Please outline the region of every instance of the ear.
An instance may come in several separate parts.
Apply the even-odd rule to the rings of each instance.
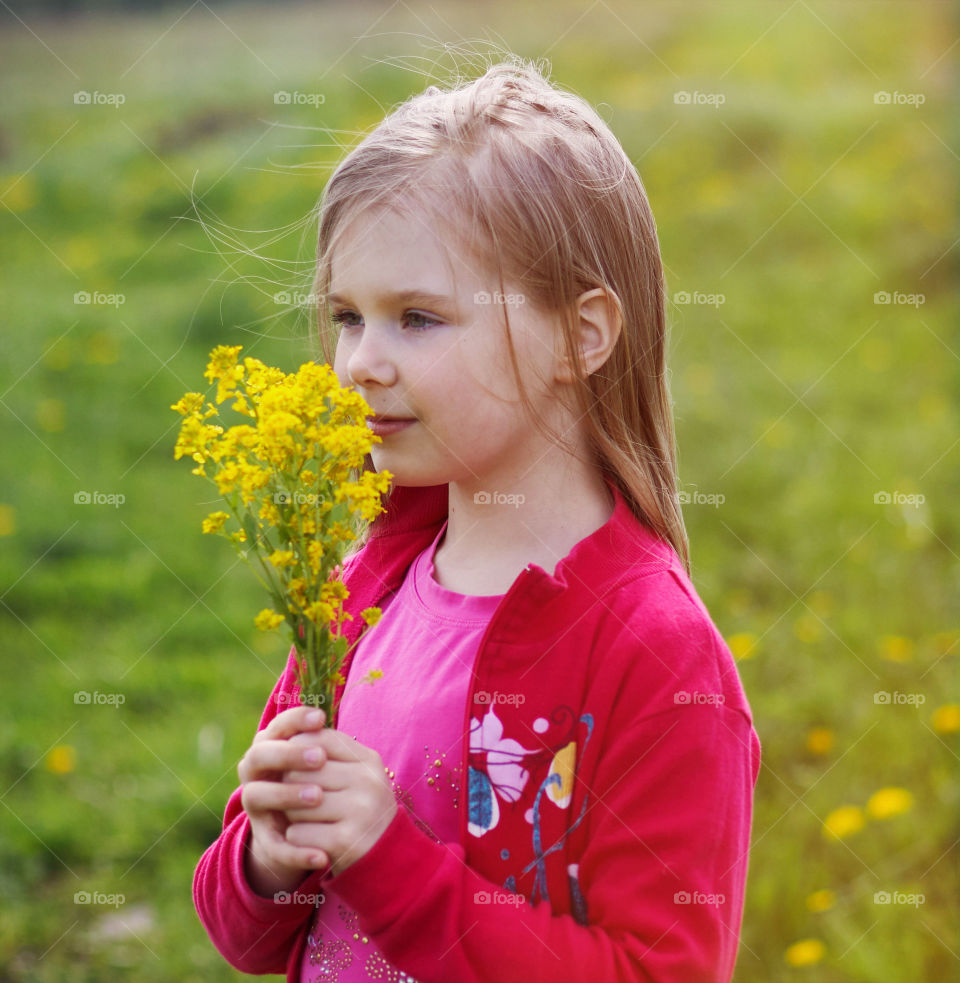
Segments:
[[[602,286],[581,293],[574,303],[576,340],[583,360],[586,376],[591,375],[605,363],[618,339],[622,328],[622,321],[618,299],[613,292]],[[565,354],[559,357],[555,378],[561,382],[573,382],[576,378],[576,367]]]

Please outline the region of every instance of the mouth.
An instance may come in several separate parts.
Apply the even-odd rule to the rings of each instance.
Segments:
[[[383,415],[370,418],[368,422],[368,428],[374,434],[380,437],[384,438],[403,431],[407,429],[416,421],[415,418],[402,418]]]

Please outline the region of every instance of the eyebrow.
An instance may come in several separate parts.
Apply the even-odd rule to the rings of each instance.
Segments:
[[[435,293],[431,291],[419,288],[405,290],[383,294],[379,299],[388,302],[403,302],[416,301],[425,302],[429,305],[444,305],[453,303],[453,298],[449,296]],[[336,304],[348,303],[347,297],[336,293],[329,293],[327,297],[327,302]]]

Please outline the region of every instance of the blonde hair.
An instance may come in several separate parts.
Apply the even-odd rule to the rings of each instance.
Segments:
[[[666,321],[664,277],[655,223],[640,176],[611,130],[586,101],[549,83],[536,63],[511,55],[474,80],[443,90],[434,84],[397,107],[340,162],[325,188],[319,206],[318,261],[312,290],[317,303],[320,341],[326,361],[333,363],[336,333],[329,320],[330,263],[339,234],[362,212],[386,206],[402,210],[415,206],[440,226],[504,286],[504,269],[539,309],[558,313],[569,363],[576,367],[576,418],[581,418],[596,468],[618,486],[636,517],[672,546],[690,575],[689,547],[677,493],[675,437],[666,368]],[[594,287],[604,287],[623,320],[620,335],[603,365],[587,376],[575,332],[576,297]],[[503,304],[510,355],[523,407],[534,410],[525,392]],[[547,435],[543,420],[531,414],[535,426]],[[375,470],[369,454],[363,470]]]

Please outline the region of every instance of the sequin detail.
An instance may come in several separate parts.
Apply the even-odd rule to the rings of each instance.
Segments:
[[[311,933],[307,940],[310,966],[318,967],[318,974],[311,977],[310,983],[336,983],[340,976],[340,971],[349,967],[353,961],[353,956],[345,942],[341,940],[328,940],[316,939]]]
[[[417,983],[414,977],[391,966],[386,961],[379,953],[373,953],[367,960],[364,967],[370,979],[388,981],[388,983]]]

